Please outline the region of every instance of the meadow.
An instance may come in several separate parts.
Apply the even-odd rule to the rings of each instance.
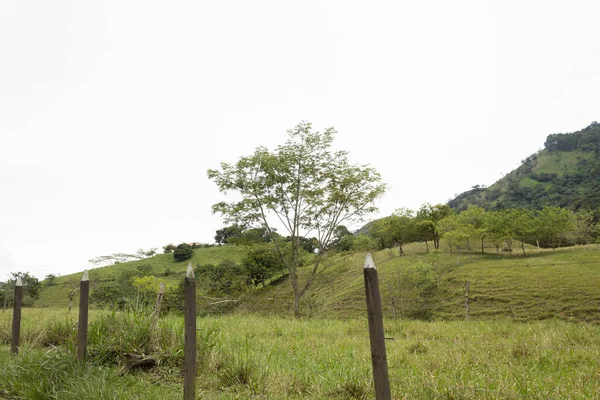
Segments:
[[[600,267],[598,245],[546,251],[528,246],[527,257],[489,252],[484,254],[426,253],[424,245],[415,243],[405,247],[406,256],[400,257],[386,250],[373,253],[380,276],[390,380],[394,399],[596,399],[600,390]],[[369,399],[374,398],[362,271],[363,253],[340,255],[320,276],[303,302],[304,319],[292,319],[291,294],[287,277],[280,277],[243,295],[236,307],[223,314],[202,312],[197,321],[198,343],[197,399]],[[173,399],[182,397],[183,318],[176,313],[162,315],[156,328],[151,327],[150,309],[130,309],[126,311],[91,309],[88,345],[88,363],[84,366],[75,363],[77,307],[67,312],[65,291],[78,282],[78,274],[60,278],[42,292],[41,308],[25,308],[23,313],[21,351],[16,357],[9,354],[11,310],[0,312],[0,399]],[[125,371],[125,353],[146,354],[158,358],[158,366],[147,371]],[[171,267],[167,282],[182,279],[183,263],[175,264],[165,254],[146,261],[157,273]],[[239,247],[197,249],[194,261],[212,256],[210,263],[241,256]],[[131,263],[93,270],[91,275],[103,280],[119,275],[117,270],[135,266]],[[465,281],[470,281],[468,321],[465,310]]]
[[[389,369],[394,399],[448,398],[453,399],[501,399],[594,398],[600,391],[600,329],[598,325],[551,320],[525,323],[508,320],[484,321],[433,321],[385,320]],[[89,363],[85,366],[77,365],[74,354],[76,317],[64,310],[42,309],[24,309],[21,352],[16,356],[9,355],[10,313],[0,314],[0,395],[10,399],[181,399],[183,332],[183,319],[170,315],[162,318],[154,331],[147,313],[95,311],[91,314],[89,336]],[[255,398],[284,399],[312,398],[347,399],[369,399],[373,397],[368,333],[366,318],[345,320],[323,319],[301,320],[243,315],[198,318],[198,399],[240,399]],[[149,371],[123,372],[123,354],[131,352],[156,356],[160,365]]]

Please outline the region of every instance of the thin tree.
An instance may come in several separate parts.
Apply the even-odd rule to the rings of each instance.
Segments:
[[[345,151],[332,152],[331,147],[336,131],[330,127],[321,132],[314,132],[310,123],[303,122],[288,132],[288,141],[272,152],[264,147],[258,147],[252,155],[240,158],[236,164],[222,163],[221,170],[208,170],[208,177],[214,181],[221,192],[237,192],[241,197],[239,201],[218,203],[212,206],[213,212],[222,214],[228,223],[236,223],[246,226],[259,225],[272,234],[276,225],[281,226],[290,236],[289,245],[279,239],[273,240],[280,258],[288,270],[294,295],[294,314],[300,316],[300,301],[315,279],[322,265],[322,260],[336,239],[335,233],[338,226],[360,220],[363,216],[376,210],[372,203],[383,194],[386,189],[377,171],[366,166],[351,164]],[[319,248],[312,256],[302,252],[302,238],[317,237]],[[312,264],[300,275],[298,271],[307,260]]]

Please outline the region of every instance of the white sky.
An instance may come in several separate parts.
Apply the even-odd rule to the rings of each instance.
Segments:
[[[287,130],[302,120],[311,121],[316,129],[333,125],[339,132],[335,147],[350,151],[352,161],[372,164],[391,187],[379,204],[382,215],[401,207],[418,208],[423,202],[441,203],[476,184],[491,184],[543,146],[547,134],[579,130],[600,117],[600,4],[596,1],[280,1],[55,1],[0,0],[0,281],[11,272],[28,271],[42,279],[47,273],[64,274],[83,270],[91,257],[187,241],[213,242],[214,231],[223,226],[220,217],[211,215],[209,206],[224,199],[206,176],[206,170],[250,153],[259,145],[275,146],[284,142]]]

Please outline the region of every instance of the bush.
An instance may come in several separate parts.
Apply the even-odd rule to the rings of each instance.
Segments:
[[[191,259],[193,255],[193,250],[191,246],[185,243],[181,243],[183,244],[178,245],[174,251],[173,254],[174,259],[179,262]]]

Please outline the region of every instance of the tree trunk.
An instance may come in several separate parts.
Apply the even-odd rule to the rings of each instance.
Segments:
[[[399,256],[405,256],[405,253],[403,252],[403,248],[401,244],[398,245],[398,250]]]
[[[427,242],[427,240],[425,241],[426,249],[427,254],[429,254],[428,240]]]
[[[483,255],[484,253],[484,238],[482,238],[481,241],[481,251]]]
[[[301,318],[300,307],[300,303],[301,295],[298,293],[294,293],[294,306],[293,304],[294,310],[294,314],[297,319]]]
[[[521,242],[522,252],[523,250],[523,255],[525,258],[526,254],[524,246],[524,242]]]

